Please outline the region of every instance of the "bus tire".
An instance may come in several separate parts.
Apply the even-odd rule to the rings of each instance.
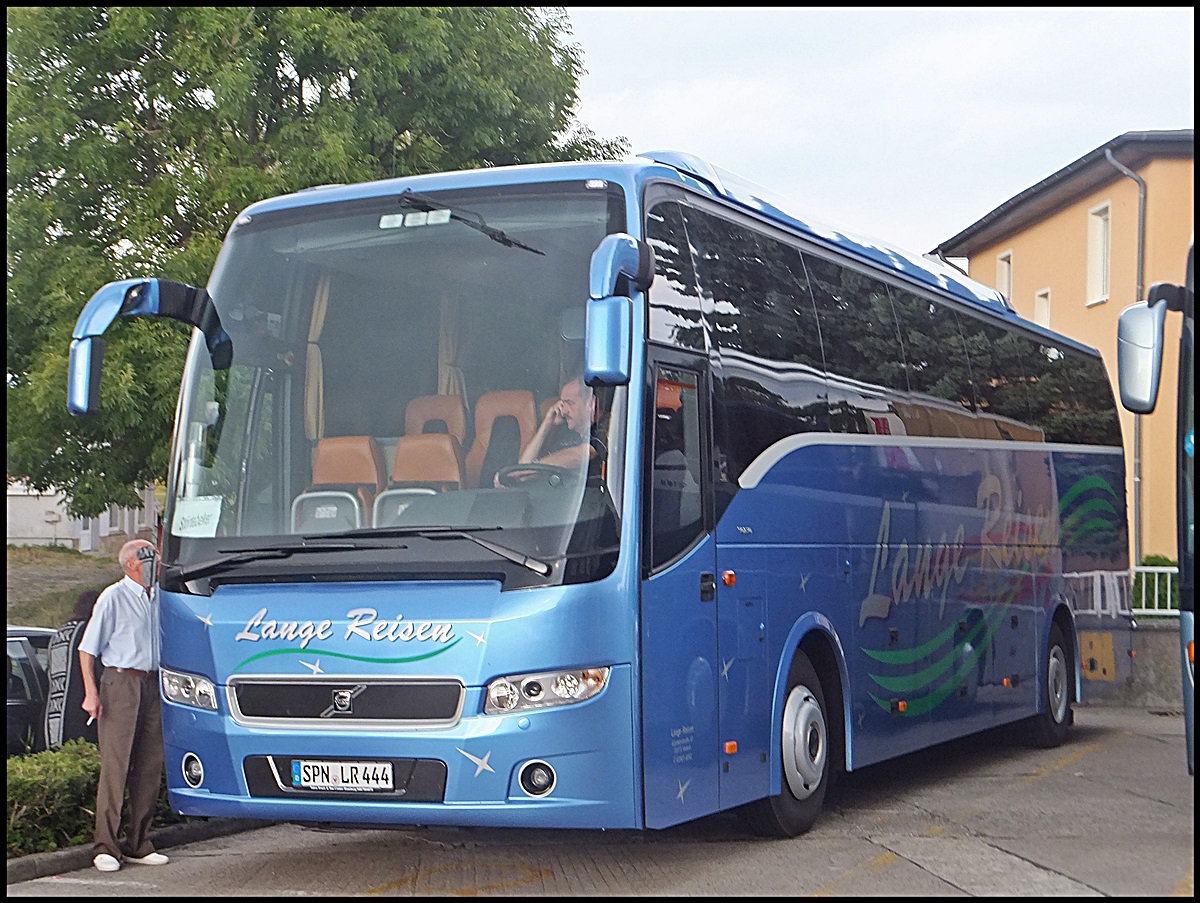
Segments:
[[[823,691],[819,677],[806,655],[799,651],[791,667],[782,720],[781,743],[781,794],[751,802],[740,810],[745,824],[757,835],[770,837],[791,837],[805,833],[813,826],[822,808],[831,775],[830,739]]]
[[[1065,635],[1058,623],[1052,623],[1049,634],[1045,679],[1046,695],[1044,701],[1046,710],[1029,720],[1029,740],[1033,745],[1043,748],[1052,748],[1061,745],[1066,739],[1074,717],[1071,709],[1072,657]]]

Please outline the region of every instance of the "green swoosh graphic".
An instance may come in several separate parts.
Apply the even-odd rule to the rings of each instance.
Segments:
[[[990,621],[982,620],[961,641],[956,643],[938,660],[924,669],[910,674],[891,677],[871,674],[871,679],[883,689],[892,692],[911,692],[928,686],[961,661],[961,653],[966,644],[972,642],[981,631],[986,630],[983,641],[973,648],[972,657],[977,661],[981,650],[987,649],[987,642],[996,631],[1003,616],[1004,612],[998,609]]]
[[[865,654],[881,663],[895,665],[905,665],[921,659],[935,649],[943,645],[950,639],[957,628],[957,624],[951,624],[943,631],[922,645],[909,649],[885,650],[861,649]]]
[[[1059,509],[1060,513],[1064,510],[1080,495],[1088,491],[1095,489],[1106,492],[1116,498],[1116,493],[1113,487],[1099,476],[1089,476],[1078,481],[1069,488],[1059,500]]]
[[[1081,538],[1097,531],[1106,531],[1114,534],[1118,528],[1116,523],[1102,519],[1094,518],[1081,525],[1076,529],[1065,535],[1063,546],[1068,546],[1079,542]]]
[[[271,656],[286,654],[314,654],[356,661],[380,664],[399,664],[415,662],[431,658],[441,654],[454,647],[463,637],[459,637],[449,644],[434,651],[414,656],[395,658],[375,658],[328,651],[319,649],[288,648],[268,651],[256,654],[244,660],[232,669],[230,673],[235,673],[252,662]]]
[[[928,714],[956,691],[963,677],[976,667],[979,660],[986,652],[987,646],[982,644],[979,649],[974,651],[950,677],[950,678],[937,689],[926,696],[908,700],[906,710],[900,717],[920,717]],[[875,703],[883,710],[890,713],[891,709],[891,701],[870,694]]]
[[[871,649],[860,647],[860,651],[884,664],[899,665],[910,664],[926,656],[949,641],[957,627],[957,623],[953,623],[940,633],[919,646],[907,649],[887,650]],[[987,596],[979,600],[979,604],[986,605],[988,611],[1002,610],[1009,605],[1020,588],[1018,584],[1008,583],[1005,587],[1005,596],[995,597]]]
[[[1116,516],[1117,512],[1115,506],[1105,499],[1093,498],[1072,511],[1068,516],[1062,518],[1061,525],[1061,532],[1066,533],[1074,529],[1076,523],[1085,517],[1093,514],[1098,511]]]
[[[952,623],[943,631],[922,645],[910,649],[886,650],[860,649],[868,656],[884,664],[895,665],[907,665],[919,660],[951,640],[958,628],[958,623]],[[959,646],[963,643],[973,641],[976,634],[986,626],[986,620],[981,620],[955,646]]]

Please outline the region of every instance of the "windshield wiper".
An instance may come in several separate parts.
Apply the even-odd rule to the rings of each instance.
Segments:
[[[543,577],[548,576],[552,570],[551,565],[513,549],[481,538],[463,530],[451,527],[397,527],[395,528],[371,528],[349,531],[341,535],[346,537],[367,538],[392,538],[412,536],[433,540],[446,539],[466,539],[509,561],[525,567]],[[483,530],[498,530],[502,527],[481,527],[472,529]]]
[[[237,553],[185,567],[167,569],[166,577],[183,582],[209,576],[249,562],[272,559],[284,559],[299,553],[354,551],[377,548],[374,544],[357,541],[330,540],[317,542],[306,542],[232,551]],[[434,540],[441,539],[466,539],[502,558],[525,567],[543,577],[551,574],[551,565],[504,546],[480,538],[462,530],[450,527],[415,527],[409,528],[358,529],[339,534],[341,540],[391,539],[412,536]],[[496,530],[500,527],[480,527],[481,530]]]
[[[427,212],[436,209],[450,210],[450,218],[480,232],[495,241],[509,247],[517,247],[545,257],[544,252],[512,238],[501,230],[487,225],[482,216],[475,212],[442,203],[406,188],[397,198],[401,204],[418,208]]]
[[[308,542],[304,543],[257,548],[239,551],[235,554],[213,559],[190,566],[165,569],[167,576],[185,582],[198,578],[215,574],[241,564],[260,560],[288,558],[297,553],[342,551],[353,550],[361,548],[360,544],[349,542],[327,542],[315,543]]]

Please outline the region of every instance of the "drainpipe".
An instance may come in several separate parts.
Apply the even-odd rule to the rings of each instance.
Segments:
[[[1142,557],[1142,415],[1135,413],[1133,445],[1133,491],[1134,497],[1133,512],[1134,518],[1133,531],[1133,566],[1141,565]],[[1138,212],[1136,290],[1135,302],[1143,300],[1145,225],[1146,183],[1133,171],[1121,163],[1114,157],[1111,148],[1105,148],[1105,156],[1110,164],[1138,185]]]

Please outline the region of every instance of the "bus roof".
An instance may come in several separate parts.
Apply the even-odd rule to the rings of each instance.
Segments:
[[[525,182],[550,182],[572,177],[598,178],[616,181],[635,191],[651,178],[666,178],[755,212],[820,244],[953,296],[973,306],[1007,318],[1020,319],[1000,292],[976,281],[946,262],[902,249],[865,235],[829,226],[809,217],[790,212],[793,203],[778,197],[768,190],[688,153],[667,150],[646,152],[619,162],[574,162],[495,167],[435,173],[353,184],[320,186],[257,202],[244,210],[242,216],[315,204],[384,196],[411,187],[422,192]]]

